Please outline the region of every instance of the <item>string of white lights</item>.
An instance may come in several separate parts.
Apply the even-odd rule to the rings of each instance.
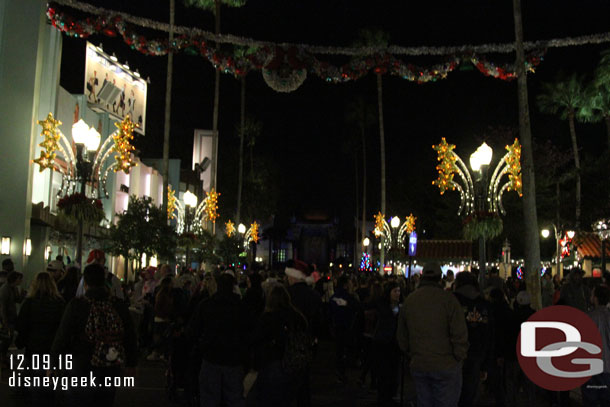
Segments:
[[[260,40],[228,34],[221,34],[217,35],[212,32],[193,27],[173,26],[173,34],[189,36],[198,36],[213,42],[250,47],[297,47],[308,51],[313,54],[339,55],[350,56],[361,56],[385,53],[396,55],[421,56],[444,56],[469,53],[485,54],[492,53],[514,53],[515,43],[496,43],[475,45],[469,44],[454,46],[424,46],[408,47],[393,45],[386,47],[353,47],[321,46],[308,44],[290,43],[278,43]],[[122,20],[131,24],[146,28],[169,33],[171,28],[169,24],[138,16],[134,16],[126,13],[94,6],[90,4],[74,0],[55,0],[54,2],[89,14],[98,15],[119,16]],[[571,37],[523,42],[525,51],[549,48],[555,48],[607,43],[610,42],[610,32]]]

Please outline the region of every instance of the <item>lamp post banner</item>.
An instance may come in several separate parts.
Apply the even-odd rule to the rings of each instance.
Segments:
[[[417,234],[416,232],[412,232],[409,237],[408,255],[412,257],[416,255],[417,243]]]

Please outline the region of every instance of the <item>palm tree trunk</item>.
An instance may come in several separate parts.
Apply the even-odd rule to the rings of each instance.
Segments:
[[[610,150],[610,115],[606,115],[604,119],[605,119],[607,134],[607,149]]]
[[[214,158],[214,162],[212,163],[211,174],[211,187],[216,188],[217,166],[218,157],[216,156],[218,149],[218,127],[219,105],[219,101],[220,71],[216,68],[215,75],[214,97],[213,118],[213,149],[212,154]],[[220,0],[215,0],[215,35],[220,35]],[[218,43],[216,43],[216,49],[218,49]]]
[[[359,206],[359,181],[358,177],[359,173],[358,168],[358,153],[357,148],[354,153],[354,159],[355,189],[355,239],[353,249],[353,263],[355,268],[357,268],[357,264],[358,254],[360,248],[359,239],[359,224],[358,220]]]
[[[365,133],[364,122],[365,118],[363,116],[361,130],[362,152],[363,177],[362,184],[362,199],[361,238],[361,244],[362,244],[366,235],[366,191],[367,169],[366,162],[367,164],[366,155],[366,146]]]
[[[384,128],[383,113],[382,92],[383,88],[382,85],[382,78],[381,74],[377,74],[377,86],[379,118],[380,148],[381,170],[381,211],[384,216],[386,215],[386,179],[385,156],[385,139]],[[383,274],[383,270],[385,259],[385,251],[382,237],[382,245],[380,253],[380,265],[381,269],[379,273]]]
[[[246,102],[245,98],[246,94],[246,76],[244,75],[241,79],[241,95],[240,118],[240,136],[239,159],[238,187],[237,200],[236,219],[235,224],[239,225],[240,221],[241,209],[241,205],[243,182],[243,146],[244,142],[245,120],[245,106]]]
[[[522,167],[523,189],[523,208],[525,235],[525,266],[527,282],[527,288],[532,300],[532,306],[536,309],[541,309],[540,266],[540,251],[536,205],[535,175],[534,170],[533,151],[528,99],[527,79],[525,69],[525,58],[523,44],[523,33],[521,9],[521,0],[513,0],[513,5],[515,36],[516,62],[518,79],[517,83],[519,111],[519,121],[523,163]]]
[[[572,146],[573,150],[575,167],[576,171],[575,177],[576,183],[576,214],[575,212],[576,220],[576,229],[578,230],[580,225],[581,207],[581,170],[578,147],[575,129],[575,114],[573,110],[570,110],[569,115],[569,123]]]
[[[167,69],[166,82],[166,95],[165,106],[164,129],[163,160],[162,172],[163,180],[163,213],[167,213],[169,177],[169,145],[170,127],[172,88],[173,66],[173,53],[170,46],[168,53]],[[173,39],[173,28],[175,20],[175,0],[170,0],[170,23],[169,42],[172,43]]]

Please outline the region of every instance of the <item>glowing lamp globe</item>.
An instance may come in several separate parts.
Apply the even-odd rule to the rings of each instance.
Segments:
[[[89,131],[89,127],[81,118],[77,123],[73,124],[72,129],[72,138],[74,143],[86,145],[87,140]]]
[[[396,216],[392,218],[390,222],[391,227],[394,228],[394,229],[399,227],[400,225],[400,221],[399,217]]]
[[[100,144],[101,139],[101,135],[100,134],[94,127],[92,127],[88,129],[87,136],[85,142],[86,147],[88,151],[97,151],[98,148]]]
[[[240,234],[244,234],[246,232],[246,228],[245,225],[240,223],[238,226],[238,231]]]
[[[546,239],[547,238],[550,236],[550,232],[549,229],[543,229],[541,232],[542,237]]]
[[[184,195],[184,204],[190,207],[195,207],[197,204],[197,198],[194,194],[187,190]]]
[[[480,164],[483,165],[489,165],[491,162],[493,154],[493,149],[484,142],[477,150],[478,152],[479,150],[479,156]]]
[[[365,237],[364,241],[363,239],[363,245],[366,247],[368,247],[370,243],[370,239],[368,237]]]

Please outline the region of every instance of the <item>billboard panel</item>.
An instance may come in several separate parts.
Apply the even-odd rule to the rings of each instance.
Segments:
[[[217,151],[214,151],[213,135],[213,131],[207,130],[195,129],[194,135],[193,156],[192,167],[193,171],[198,171],[202,182],[203,190],[209,193],[212,183],[212,168],[217,168]]]
[[[130,116],[132,121],[141,125],[136,131],[145,134],[145,126],[147,83],[137,74],[132,72],[125,66],[117,62],[115,57],[108,56],[102,50],[91,43],[87,43],[84,92],[87,101],[92,109],[99,112],[104,111],[122,120],[126,115]]]

